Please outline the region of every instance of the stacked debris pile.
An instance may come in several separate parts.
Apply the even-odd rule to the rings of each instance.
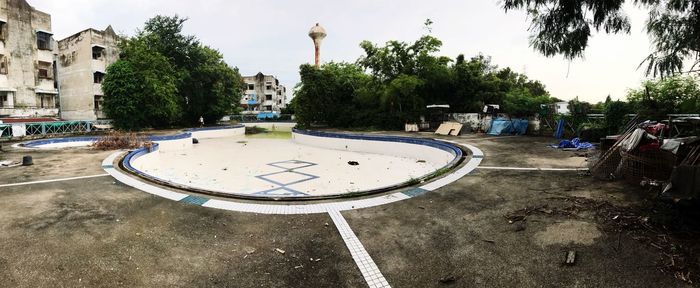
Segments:
[[[94,149],[101,150],[135,149],[144,146],[150,146],[150,142],[144,137],[135,133],[125,133],[113,131],[109,133],[109,134],[99,138],[92,146]]]
[[[615,179],[624,178],[631,182],[639,183],[639,181],[644,179],[659,180],[667,180],[676,161],[674,154],[666,150],[661,149],[664,136],[669,131],[665,124],[657,123],[647,122],[639,124],[633,124],[626,128],[624,133],[618,137],[617,141],[608,149],[604,152],[591,168],[591,173],[596,177],[602,179]]]
[[[647,121],[642,123],[633,122],[628,125],[612,146],[602,152],[597,160],[592,162],[590,169],[591,174],[600,179],[624,179],[632,183],[660,187],[659,192],[665,193],[672,190],[682,190],[685,195],[694,197],[700,194],[700,137],[693,135],[683,135],[672,122],[660,123]]]

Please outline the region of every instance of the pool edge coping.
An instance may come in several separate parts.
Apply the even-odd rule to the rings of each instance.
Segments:
[[[443,141],[436,139],[386,135],[372,135],[349,133],[326,132],[310,130],[293,129],[292,134],[296,133],[303,135],[319,137],[386,142],[392,142],[426,146],[435,149],[439,149],[452,154],[454,159],[433,172],[422,175],[418,178],[413,179],[390,185],[367,190],[351,192],[342,192],[324,195],[288,196],[270,196],[235,193],[201,188],[166,180],[142,171],[132,166],[132,161],[159,150],[159,144],[155,143],[149,147],[142,147],[131,151],[119,161],[119,167],[129,173],[143,179],[163,186],[216,197],[243,200],[278,202],[305,201],[330,200],[370,196],[408,187],[433,180],[456,167],[464,161],[465,155],[461,149],[448,141]]]
[[[114,163],[119,156],[130,151],[120,151],[113,153],[103,160],[102,168],[119,182],[150,194],[171,200],[204,207],[232,211],[251,213],[283,215],[328,213],[330,211],[342,211],[368,208],[392,203],[420,196],[426,193],[436,190],[454,182],[469,174],[476,169],[484,158],[483,152],[478,148],[469,144],[446,140],[440,140],[460,146],[471,152],[471,157],[468,162],[459,168],[432,181],[417,187],[404,191],[381,195],[360,199],[318,203],[300,204],[289,204],[290,202],[279,202],[275,204],[267,204],[236,201],[236,199],[219,199],[209,198],[203,195],[198,196],[168,190],[137,179],[115,168]]]

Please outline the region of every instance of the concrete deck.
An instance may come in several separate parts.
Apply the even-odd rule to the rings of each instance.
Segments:
[[[690,286],[657,269],[659,250],[634,239],[628,234],[609,231],[594,211],[582,209],[571,216],[544,213],[530,216],[523,224],[509,224],[506,214],[534,205],[547,205],[552,209],[568,206],[560,198],[577,197],[628,207],[642,203],[644,192],[619,182],[601,182],[575,171],[531,171],[478,169],[446,187],[406,200],[370,208],[324,214],[296,215],[264,215],[213,209],[157,197],[118,183],[102,171],[101,161],[112,153],[80,149],[53,151],[29,151],[4,148],[3,159],[19,160],[25,154],[33,155],[36,166],[0,169],[0,274],[0,287],[146,287],[161,286],[184,287],[360,287],[388,285],[395,287],[615,287],[677,287]],[[496,138],[471,135],[446,139],[472,144],[485,152],[482,166],[503,167],[577,168],[585,165],[584,158],[545,147],[553,139],[533,137],[510,137]],[[577,263],[573,266],[562,266],[564,252],[577,250]],[[374,265],[357,265],[357,257],[369,257]]]

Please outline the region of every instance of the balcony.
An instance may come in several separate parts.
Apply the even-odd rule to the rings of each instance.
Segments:
[[[52,51],[50,50],[38,50],[38,55],[37,60],[43,62],[47,62],[52,63],[54,59],[54,56]]]

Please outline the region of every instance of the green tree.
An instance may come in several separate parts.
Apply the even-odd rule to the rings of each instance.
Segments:
[[[609,33],[630,33],[631,27],[629,19],[622,10],[626,0],[592,0],[570,1],[546,0],[504,0],[502,5],[505,10],[525,10],[530,18],[531,46],[545,56],[563,55],[567,59],[582,57],[593,31]],[[667,76],[682,72],[697,72],[696,66],[700,63],[700,14],[700,1],[694,0],[630,0],[635,4],[640,5],[650,10],[649,17],[646,23],[646,29],[652,44],[652,51],[643,63],[647,63],[647,75]],[[684,70],[684,61],[692,63],[690,70]]]
[[[176,84],[179,108],[178,123],[186,125],[197,123],[199,117],[203,116],[206,123],[211,123],[220,119],[225,115],[233,113],[240,100],[243,88],[243,81],[237,68],[231,67],[224,62],[222,54],[214,49],[201,44],[195,36],[182,34],[183,25],[188,19],[177,16],[162,16],[158,15],[148,20],[143,27],[131,41],[143,43],[150,53],[155,53],[163,56],[171,66],[171,76]]]
[[[684,76],[675,76],[669,78],[645,81],[639,89],[633,89],[628,91],[627,98],[634,109],[644,119],[649,119],[660,120],[665,119],[667,114],[686,113],[697,113],[700,109],[700,88],[698,77]]]
[[[354,113],[361,110],[358,106],[360,102],[358,98],[362,96],[359,92],[364,85],[371,79],[356,65],[348,63],[335,63],[331,62],[323,65],[318,69],[311,65],[300,65],[300,72],[301,82],[296,88],[293,103],[298,123],[301,127],[307,127],[313,124],[325,124],[335,127],[341,127],[366,126],[367,118],[364,122],[356,122],[359,116]]]
[[[196,64],[188,68],[186,81],[181,82],[180,89],[182,97],[185,98],[184,123],[195,123],[201,115],[208,124],[217,121],[226,115],[233,113],[234,109],[240,101],[241,96],[244,83],[238,69],[230,67],[223,61],[223,56],[217,51],[206,46],[198,45],[190,54],[190,59]]]
[[[507,112],[517,117],[531,116],[539,111],[540,104],[551,102],[549,94],[541,82],[533,80],[508,68],[500,69],[492,64],[488,56],[478,55],[468,60],[461,54],[455,60],[437,55],[442,42],[433,36],[423,36],[414,42],[388,41],[383,47],[364,40],[360,45],[365,52],[354,64],[342,63],[329,63],[317,69],[308,65],[301,65],[300,70],[301,82],[296,88],[295,97],[292,103],[299,123],[303,125],[322,124],[338,127],[374,127],[397,129],[407,122],[415,122],[427,112],[426,104],[449,104],[452,112],[479,112],[485,104],[502,104]]]
[[[620,130],[626,125],[628,120],[627,115],[631,113],[628,103],[624,102],[617,100],[619,101],[612,101],[605,103],[603,110],[604,118],[603,128],[608,135],[612,135],[617,134],[621,132]]]
[[[173,70],[167,58],[160,54],[148,48],[142,40],[135,39],[122,41],[120,59],[108,67],[106,76],[102,84],[102,88],[105,94],[104,106],[105,112],[114,122],[116,128],[129,130],[136,130],[145,127],[166,127],[176,122],[180,115],[180,107],[177,95],[176,81]]]

